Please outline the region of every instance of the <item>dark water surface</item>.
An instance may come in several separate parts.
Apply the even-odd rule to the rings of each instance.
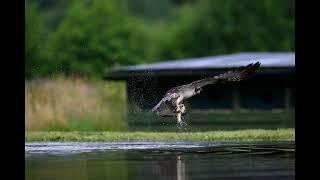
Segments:
[[[234,143],[212,142],[150,142],[106,143],[69,143],[26,143],[25,148],[25,169],[26,179],[57,179],[61,180],[78,179],[103,179],[118,180],[131,179],[135,180],[146,179],[168,179],[172,180],[211,179],[295,179],[295,142],[259,143]]]

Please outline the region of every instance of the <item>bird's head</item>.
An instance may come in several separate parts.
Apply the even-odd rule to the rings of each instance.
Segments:
[[[182,105],[181,103],[180,108],[180,109],[182,113],[182,115],[186,115],[187,113],[186,109],[183,103]]]
[[[181,104],[180,107],[180,109],[182,113],[186,111],[186,109],[184,105],[185,104]]]

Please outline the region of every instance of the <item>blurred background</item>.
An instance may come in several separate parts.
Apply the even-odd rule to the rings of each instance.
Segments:
[[[229,59],[236,59],[245,56],[255,59],[262,57],[269,58],[274,55],[281,58],[271,64],[279,67],[268,66],[254,79],[242,84],[213,87],[201,96],[187,102],[189,110],[186,120],[192,130],[262,128],[294,127],[294,97],[295,93],[294,82],[294,67],[292,63],[287,66],[287,59],[293,56],[294,65],[295,37],[295,4],[293,0],[263,0],[259,1],[245,0],[239,1],[231,0],[95,0],[69,1],[59,0],[26,0],[26,14],[25,87],[25,126],[26,130],[75,130],[79,131],[126,130],[176,130],[175,119],[163,119],[146,112],[160,100],[164,92],[173,86],[192,81],[224,70],[231,67],[213,68],[201,74],[202,70],[194,71],[190,68],[179,74],[166,73],[156,75],[147,68],[140,68],[139,74],[133,74],[132,67],[143,67],[134,65],[151,64],[165,61],[168,68],[172,60],[181,60],[179,65],[192,57],[194,61],[201,61],[201,58],[234,54],[240,56],[231,56]],[[118,70],[120,66],[131,66],[125,68]],[[223,64],[229,63],[226,57]],[[213,97],[209,92],[215,92]]]

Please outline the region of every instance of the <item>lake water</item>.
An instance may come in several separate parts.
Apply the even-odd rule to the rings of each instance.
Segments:
[[[95,143],[76,143],[72,142],[62,143],[57,142],[55,143],[25,143],[25,169],[26,179],[34,180],[39,179],[79,180],[86,179],[97,179],[124,180],[131,179],[135,180],[152,179],[186,180],[197,179],[295,179],[295,142],[267,143],[236,143],[214,142],[143,142],[103,143],[99,142]]]

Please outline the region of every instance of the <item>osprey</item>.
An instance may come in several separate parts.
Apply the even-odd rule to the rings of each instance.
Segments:
[[[202,87],[210,84],[214,84],[228,82],[232,82],[239,81],[247,79],[251,77],[255,74],[257,69],[259,68],[261,63],[258,62],[254,64],[252,63],[244,67],[241,67],[238,69],[224,73],[211,77],[195,81],[189,84],[182,85],[180,86],[174,87],[167,91],[166,93],[159,103],[151,110],[152,112],[156,111],[158,116],[165,117],[169,117],[176,116],[177,120],[177,126],[181,127],[188,124],[182,121],[182,116],[186,114],[186,110],[185,106],[181,102],[185,99],[190,98],[198,94],[202,91]]]

